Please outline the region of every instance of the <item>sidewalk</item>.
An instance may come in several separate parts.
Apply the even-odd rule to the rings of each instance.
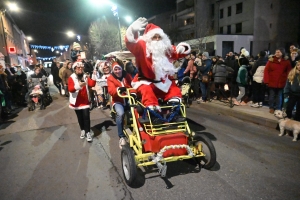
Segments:
[[[276,128],[278,122],[276,117],[272,114],[269,113],[269,109],[266,105],[260,108],[254,108],[249,105],[243,106],[235,106],[232,108],[229,107],[229,105],[224,103],[217,100],[213,100],[212,102],[197,104],[197,102],[193,102],[192,108],[194,106],[198,106],[208,111],[234,117],[242,120],[265,126],[271,128]]]

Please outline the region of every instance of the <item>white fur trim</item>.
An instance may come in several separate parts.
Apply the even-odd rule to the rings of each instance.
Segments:
[[[142,81],[133,82],[133,80],[131,84],[134,89],[136,89],[142,85],[149,85],[152,83],[147,81],[142,80]]]
[[[172,82],[167,78],[163,84],[163,82],[155,83],[154,84],[157,88],[166,93],[168,92],[170,87],[172,83]]]
[[[144,33],[143,37],[151,38],[156,34],[158,34],[162,37],[166,37],[167,36],[161,28],[155,28],[149,31],[145,34]]]
[[[190,54],[191,50],[191,48],[189,44],[184,42],[180,42],[177,46],[181,46],[188,47],[188,49],[182,54]]]
[[[91,107],[88,105],[76,107],[74,107],[70,104],[69,103],[69,108],[73,109],[74,110],[79,110],[89,108]]]

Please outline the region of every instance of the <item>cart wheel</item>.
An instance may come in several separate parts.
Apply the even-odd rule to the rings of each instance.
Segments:
[[[208,169],[212,168],[215,165],[216,161],[216,152],[213,144],[210,139],[206,136],[202,134],[196,134],[194,137],[195,141],[196,139],[195,146],[199,145],[200,142],[202,146],[202,152],[206,155],[203,157],[197,158],[197,159],[199,162],[203,167],[203,168]]]
[[[122,169],[125,180],[126,183],[130,186],[134,181],[137,175],[137,169],[133,152],[129,145],[123,145],[121,153],[121,157]]]

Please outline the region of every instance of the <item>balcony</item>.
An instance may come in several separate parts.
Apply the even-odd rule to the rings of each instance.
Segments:
[[[177,28],[181,31],[192,29],[196,28],[195,27],[195,24],[187,24],[189,25],[184,25]]]
[[[188,8],[179,12],[177,12],[177,17],[180,18],[187,16],[194,16],[195,15],[194,11],[194,7],[190,7],[192,8]]]

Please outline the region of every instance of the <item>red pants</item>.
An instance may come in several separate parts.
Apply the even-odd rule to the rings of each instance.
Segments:
[[[172,81],[172,83],[167,93],[165,93],[159,89],[152,83],[149,85],[142,85],[138,88],[137,89],[138,94],[142,96],[142,104],[146,106],[147,107],[151,105],[154,106],[158,106],[158,98],[160,98],[166,101],[172,98],[172,97],[176,97],[180,98],[182,97],[180,89],[176,84],[175,81]]]

